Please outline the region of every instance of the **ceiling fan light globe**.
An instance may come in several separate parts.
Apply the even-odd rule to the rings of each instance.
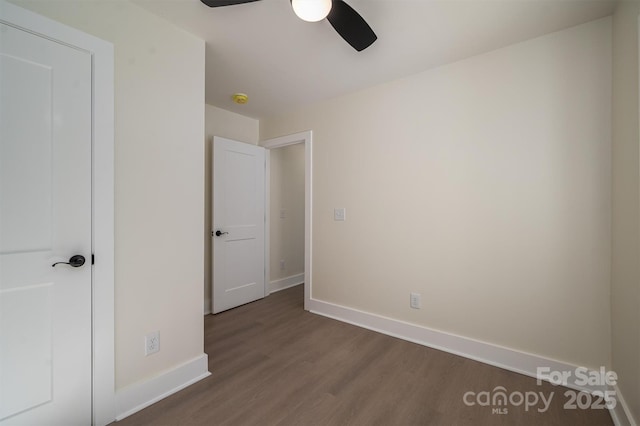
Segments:
[[[302,20],[309,22],[317,22],[327,17],[331,9],[332,4],[332,0],[292,0],[292,6],[295,13]]]

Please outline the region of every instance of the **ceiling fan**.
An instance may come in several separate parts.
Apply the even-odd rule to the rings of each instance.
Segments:
[[[291,0],[292,7],[297,16],[306,21],[313,22],[326,18],[341,37],[356,50],[361,51],[367,48],[378,39],[376,35],[364,19],[352,8],[342,0]],[[219,7],[248,3],[260,0],[200,0],[206,5],[210,7]]]

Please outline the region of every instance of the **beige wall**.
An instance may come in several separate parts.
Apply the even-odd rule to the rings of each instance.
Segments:
[[[612,367],[620,375],[619,387],[636,420],[640,421],[640,217],[640,170],[638,88],[639,79],[638,64],[638,16],[640,12],[640,2],[623,1],[618,4],[613,19],[613,204],[613,249],[611,302],[612,316]]]
[[[304,233],[305,229],[304,214],[305,189],[304,185],[305,173],[305,144],[296,144],[270,150],[270,280],[273,281],[304,273]],[[284,269],[281,269],[280,261],[284,259]]]
[[[257,145],[259,138],[259,121],[212,105],[205,105],[205,130],[207,141],[210,141],[213,136],[218,136],[251,144]]]
[[[611,18],[606,18],[468,59],[260,122],[262,139],[313,129],[314,133],[313,172],[313,298],[587,367],[610,364],[611,128]],[[409,292],[422,293],[422,310],[409,309]],[[333,222],[333,208],[346,207],[347,222]]]
[[[204,199],[205,229],[204,236],[204,312],[211,312],[211,296],[212,274],[211,215],[212,149],[212,136],[219,136],[251,144],[256,145],[259,139],[259,121],[254,119],[213,106],[205,105],[205,166]]]
[[[113,43],[115,50],[115,271],[116,385],[118,389],[175,367],[203,353],[202,287],[203,277],[203,250],[202,246],[204,161],[203,156],[204,102],[204,42],[131,3],[123,1],[100,2],[59,0],[51,1],[14,1],[20,5]],[[160,330],[160,353],[144,357],[144,335],[155,330]]]

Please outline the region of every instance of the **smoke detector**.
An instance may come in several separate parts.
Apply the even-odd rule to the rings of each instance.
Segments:
[[[248,95],[247,95],[243,93],[236,93],[232,95],[232,98],[235,103],[242,105],[247,103],[248,101]]]

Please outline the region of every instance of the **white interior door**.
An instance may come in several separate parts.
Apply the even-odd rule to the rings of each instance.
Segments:
[[[0,425],[91,425],[91,196],[91,54],[0,23]],[[87,261],[81,266],[59,265],[52,267],[53,262],[68,261],[72,255],[82,255]]]
[[[214,136],[213,163],[213,204],[212,208],[213,218],[212,246],[213,250],[213,313],[216,313],[265,297],[264,269],[265,253],[265,154],[264,148]]]

